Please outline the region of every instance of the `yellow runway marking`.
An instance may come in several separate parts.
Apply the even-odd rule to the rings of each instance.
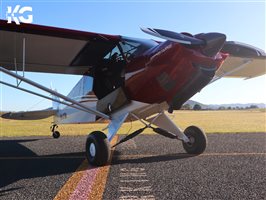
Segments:
[[[75,190],[78,184],[84,175],[85,174],[85,170],[88,168],[88,164],[87,160],[84,160],[77,170],[74,173],[60,190],[56,196],[55,196],[54,200],[68,200],[72,194]],[[107,176],[109,171],[110,165],[105,166],[101,167],[99,173],[97,173],[96,179],[93,185],[93,188],[91,193],[88,197],[88,199],[101,199],[101,198],[103,194],[107,179]],[[117,142],[118,136],[115,136],[111,142],[111,146],[113,145]]]
[[[129,155],[123,155],[115,156],[115,158],[122,159],[132,159],[154,157],[160,156],[171,157],[189,157],[190,155],[193,156],[193,155],[202,157],[209,156],[253,156],[251,155],[258,156],[266,156],[266,153],[262,153],[253,152],[249,153],[206,153],[198,155],[194,154],[189,154],[185,153],[179,154],[169,154],[171,155],[163,154],[147,154]]]
[[[266,155],[266,153],[261,153],[255,152],[245,153],[237,152],[235,153],[207,153],[199,155],[201,156],[242,156],[257,155]]]
[[[107,181],[107,177],[110,169],[110,166],[114,149],[112,151],[110,162],[107,166],[104,166],[100,168],[100,172],[97,174],[96,179],[93,186],[93,189],[88,199],[94,200],[97,199],[102,199],[102,196],[104,192],[105,186]],[[111,146],[112,146],[117,143],[118,137],[117,135],[116,138],[115,136],[111,142]]]
[[[75,159],[86,158],[83,156],[39,156],[23,157],[19,157],[15,156],[17,157],[0,157],[0,160],[19,160],[17,159],[25,160],[44,159],[71,159],[69,158]],[[251,152],[247,153],[236,152],[234,153],[206,153],[198,155],[200,156],[246,156],[255,155],[259,156],[262,155],[266,155],[266,153]],[[185,154],[187,153],[180,154],[176,153],[178,154],[173,154],[169,155],[165,154],[147,154],[129,155],[123,155],[115,156],[115,158],[140,158],[144,157],[163,156],[168,156],[172,157],[181,156],[185,156],[194,155],[192,154]]]
[[[83,156],[42,156],[44,157],[40,156],[23,157],[19,157],[15,156],[17,157],[0,157],[0,160],[19,160],[17,159],[24,160],[45,159],[71,159],[69,158],[75,159],[86,158]],[[184,156],[195,155],[193,154],[189,154],[185,153],[181,154],[176,153],[178,154],[173,154],[169,155],[165,154],[147,154],[129,155],[124,155],[114,156],[114,158],[140,158],[145,157],[164,156],[168,156],[173,157],[180,156]],[[199,156],[243,156],[258,155],[256,156],[266,155],[266,153],[261,153],[255,152],[245,153],[238,152],[234,153],[206,153],[198,155]]]
[[[85,172],[85,170],[88,166],[87,160],[84,160],[77,170],[76,171],[69,179],[66,183],[60,190],[54,199],[55,200],[65,200],[69,199],[70,196],[77,186],[80,180],[83,176]]]

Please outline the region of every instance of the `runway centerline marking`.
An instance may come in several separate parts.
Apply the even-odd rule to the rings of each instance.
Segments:
[[[65,184],[60,190],[55,197],[54,200],[58,200],[65,199],[74,200],[97,199],[101,199],[104,191],[107,179],[107,176],[111,165],[107,165],[102,167],[93,167],[87,164],[89,163],[85,159],[79,167],[68,180]],[[116,136],[111,142],[111,146],[115,144],[117,142],[118,136]],[[111,154],[111,158],[110,161],[112,159],[112,155]]]

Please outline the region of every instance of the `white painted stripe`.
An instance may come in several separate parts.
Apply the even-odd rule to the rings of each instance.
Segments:
[[[119,181],[123,183],[127,183],[140,182],[149,182],[149,180],[121,180]]]
[[[88,168],[80,181],[77,186],[75,190],[71,196],[70,196],[69,200],[83,200],[88,199],[89,194],[91,193],[92,189],[96,176],[99,171],[100,168],[94,168],[89,165]]]
[[[152,191],[152,190],[151,186],[145,186],[143,187],[139,187],[135,188],[131,187],[120,187],[120,191],[123,192],[148,192]]]
[[[120,173],[120,177],[139,177],[146,176],[148,175],[144,172],[145,173]]]

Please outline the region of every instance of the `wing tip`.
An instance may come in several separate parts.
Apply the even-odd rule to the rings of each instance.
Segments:
[[[11,119],[12,113],[13,112],[6,112],[2,114],[1,117],[1,118],[6,119]]]

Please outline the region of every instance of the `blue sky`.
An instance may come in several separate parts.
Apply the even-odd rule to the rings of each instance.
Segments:
[[[219,32],[227,34],[227,40],[234,40],[250,44],[265,50],[265,1],[175,1],[140,1],[52,1],[0,1],[1,11],[0,19],[5,19],[5,15],[7,6],[13,6],[18,4],[24,6],[33,6],[33,11],[34,23],[80,30],[112,34],[143,38],[152,38],[139,30],[139,27],[148,27],[172,30],[178,32],[189,32],[193,34],[204,32]],[[207,104],[230,103],[257,103],[266,102],[266,75],[246,81],[239,79],[226,79],[220,80],[206,87],[199,93],[195,95],[192,99]],[[4,86],[0,86],[1,98],[1,110],[28,110],[45,108],[51,106],[51,102],[33,96]],[[66,95],[80,78],[76,76],[30,73],[26,73],[26,77],[30,78],[41,83],[49,87],[51,83],[59,91]],[[15,82],[2,74],[0,79],[7,81],[14,83]],[[26,84],[21,85],[28,88]]]

